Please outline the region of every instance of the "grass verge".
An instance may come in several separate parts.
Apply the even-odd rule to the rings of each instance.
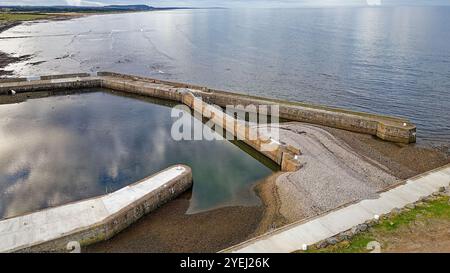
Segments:
[[[13,22],[27,21],[38,20],[47,19],[55,17],[54,15],[35,13],[0,13],[0,21]]]
[[[371,252],[367,248],[368,242],[375,241],[381,244],[382,249],[388,249],[393,246],[396,249],[400,249],[397,244],[410,240],[409,237],[418,237],[413,233],[426,234],[430,234],[432,240],[433,232],[433,225],[439,224],[450,228],[450,196],[439,196],[434,200],[418,204],[415,208],[398,213],[394,213],[380,220],[379,223],[373,226],[367,231],[356,235],[348,241],[343,241],[338,244],[319,249],[313,247],[307,251],[300,251],[298,252],[317,253],[362,253]]]

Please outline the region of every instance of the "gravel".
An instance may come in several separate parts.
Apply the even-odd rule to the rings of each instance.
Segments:
[[[329,132],[314,126],[296,122],[280,124],[280,140],[300,149],[302,153],[299,159],[303,166],[298,172],[282,174],[276,181],[277,190],[281,204],[279,211],[290,222],[317,215],[355,201],[377,197],[377,192],[401,181],[387,172],[385,167],[368,158],[361,156],[343,142],[335,138]]]

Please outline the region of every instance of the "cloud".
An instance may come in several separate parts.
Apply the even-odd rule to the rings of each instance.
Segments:
[[[67,5],[76,6],[102,6],[107,5],[107,3],[91,1],[75,0],[66,0]]]
[[[76,6],[80,6],[82,2],[81,0],[66,0],[67,4],[70,5]]]
[[[93,6],[115,4],[144,4],[161,7],[166,6],[208,7],[289,7],[332,6],[355,6],[368,5],[374,3],[378,5],[381,1],[381,5],[450,5],[450,0],[151,0],[102,0],[98,1],[80,0],[18,0],[16,1],[2,1],[1,5],[63,5],[86,6]]]

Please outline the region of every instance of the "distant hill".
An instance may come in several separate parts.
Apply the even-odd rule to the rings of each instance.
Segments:
[[[151,6],[143,5],[109,5],[107,6],[101,6],[97,7],[91,6],[0,6],[0,11],[17,12],[31,12],[50,13],[73,12],[124,12],[147,11],[158,10],[177,9],[172,7],[168,8],[156,8]]]

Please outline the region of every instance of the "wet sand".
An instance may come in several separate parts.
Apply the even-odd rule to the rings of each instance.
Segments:
[[[378,162],[387,168],[389,173],[401,179],[405,179],[450,163],[450,152],[449,147],[433,147],[420,143],[406,145],[383,141],[369,135],[350,132],[338,129],[326,127],[321,127],[329,132],[339,139],[343,141],[358,153]]]
[[[3,77],[12,75],[12,71],[6,70],[5,69],[8,65],[19,62],[28,60],[32,57],[31,55],[15,56],[5,53],[0,51],[0,78]],[[70,20],[72,19],[90,15],[92,14],[76,13],[58,13],[60,14],[48,15],[47,19],[42,19],[30,20],[33,21],[57,21]],[[16,26],[20,25],[23,21],[15,21],[11,22],[7,21],[0,21],[0,33],[5,31]],[[31,63],[31,65],[36,65],[40,63],[40,62],[36,63]]]
[[[260,207],[228,207],[191,215],[186,214],[189,204],[190,193],[186,193],[155,211],[155,212],[145,216],[129,228],[107,241],[103,242],[84,248],[82,252],[126,252],[169,253],[192,252],[196,253],[209,252],[215,252],[250,238],[257,228],[262,216],[264,210]]]
[[[4,76],[11,75],[11,71],[8,71],[3,68],[7,67],[10,64],[23,60],[26,58],[19,57],[15,57],[7,54],[0,51],[0,77]],[[16,26],[20,24],[21,23],[15,22],[0,22],[0,33],[1,33],[6,30]]]

